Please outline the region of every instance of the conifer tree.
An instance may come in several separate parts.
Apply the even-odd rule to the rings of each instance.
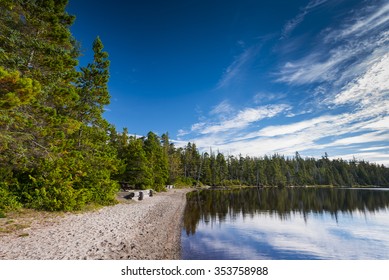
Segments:
[[[211,165],[211,161],[208,153],[207,152],[202,155],[202,165],[201,180],[204,184],[209,185],[213,184],[212,183],[212,176]]]
[[[145,141],[144,142],[144,148],[151,167],[154,178],[154,188],[161,191],[166,184],[168,179],[168,159],[166,154],[165,154],[157,135],[152,132],[149,132]]]
[[[34,163],[32,167],[38,167],[40,161],[55,156],[55,150],[51,149],[53,145],[57,147],[63,145],[64,134],[73,133],[78,127],[77,122],[69,118],[65,112],[77,96],[76,92],[72,83],[78,75],[74,67],[77,65],[78,50],[69,30],[74,18],[65,11],[67,1],[22,0],[14,1],[5,0],[0,2],[0,13],[1,17],[0,24],[0,64],[8,71],[18,71],[21,78],[29,78],[40,83],[41,88],[29,102],[23,104],[23,114],[28,118],[30,125],[16,132],[26,134],[31,140],[26,148],[26,156],[30,158],[29,162]]]
[[[34,140],[28,132],[31,128],[31,119],[25,112],[26,108],[35,100],[40,91],[40,83],[30,78],[22,78],[19,71],[7,71],[0,65],[0,174],[0,181],[5,181],[11,178],[14,172],[20,172],[32,165],[32,160],[27,149],[29,146],[29,142]]]
[[[180,157],[180,151],[176,149],[173,143],[170,143],[169,137],[168,133],[166,133],[161,136],[161,138],[164,152],[168,159],[168,178],[167,183],[170,184],[174,184],[179,178],[182,174],[181,164]]]
[[[104,111],[104,107],[110,103],[110,97],[107,84],[109,79],[109,69],[110,62],[108,59],[108,53],[102,50],[104,47],[100,38],[98,37],[93,41],[94,60],[85,67],[81,68],[81,72],[82,74],[78,81],[79,93],[79,99],[77,100],[77,104],[75,108],[76,118],[84,124],[87,125],[101,125],[102,115]]]
[[[151,167],[145,152],[143,142],[142,140],[132,136],[130,137],[126,146],[123,150],[122,157],[125,165],[125,169],[122,175],[122,180],[136,187],[137,188],[146,189],[154,186],[154,180]]]
[[[0,123],[2,149],[0,157],[8,159],[3,168],[8,177],[2,184],[7,184],[7,188],[18,196],[19,201],[30,207],[54,210],[69,210],[82,207],[85,203],[92,202],[105,203],[112,202],[117,185],[110,177],[119,168],[114,148],[107,146],[109,124],[102,117],[102,109],[109,101],[109,95],[107,90],[108,70],[107,54],[102,51],[103,47],[100,40],[96,40],[94,46],[95,58],[91,66],[89,76],[92,86],[88,88],[85,84],[76,87],[79,74],[74,67],[78,64],[78,45],[72,36],[69,29],[75,18],[65,11],[68,0],[19,0],[15,1],[3,0],[0,4],[0,43],[1,87],[0,106],[2,111]],[[94,118],[79,118],[80,99],[97,88],[100,95],[93,109],[81,108]],[[87,132],[83,137],[83,145],[76,145],[74,140],[81,130]]]

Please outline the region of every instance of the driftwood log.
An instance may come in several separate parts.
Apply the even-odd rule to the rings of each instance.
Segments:
[[[138,198],[138,200],[142,200],[147,197],[152,197],[153,195],[153,190],[149,189],[151,190],[132,191],[128,194],[123,197],[126,199],[131,199]]]
[[[127,194],[129,195],[124,196],[125,199],[132,199],[135,195],[136,194],[132,192],[132,193]]]

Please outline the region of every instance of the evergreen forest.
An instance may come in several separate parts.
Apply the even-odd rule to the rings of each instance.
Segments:
[[[194,142],[177,148],[166,133],[160,136],[152,132],[143,137],[131,136],[126,128],[120,133],[104,117],[104,108],[111,102],[108,87],[110,62],[108,53],[104,49],[102,40],[97,36],[93,43],[93,60],[86,66],[79,65],[80,45],[70,32],[70,28],[76,17],[66,12],[67,0],[0,0],[0,212],[25,207],[53,211],[63,210],[67,211],[81,209],[89,204],[107,205],[113,204],[122,181],[140,189],[153,189],[161,192],[168,183],[183,186],[209,185],[214,186],[249,185],[258,186],[292,186],[315,185],[352,186],[389,186],[389,168],[382,165],[356,160],[347,161],[340,159],[330,160],[326,154],[321,159],[303,158],[297,152],[292,158],[279,155],[251,157],[239,155],[225,155],[219,152],[200,152]]]

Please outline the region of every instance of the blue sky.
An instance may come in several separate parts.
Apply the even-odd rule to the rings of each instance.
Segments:
[[[111,61],[109,88],[112,98],[104,116],[120,130],[126,126],[131,134],[144,135],[149,131],[161,134],[167,131],[178,147],[193,141],[201,151],[218,150],[226,154],[257,156],[278,153],[289,157],[297,151],[303,156],[322,157],[326,151],[330,158],[362,159],[389,166],[389,1],[317,0],[296,1],[216,0],[167,1],[147,0],[112,1],[69,0],[68,12],[77,16],[71,32],[81,44],[82,54],[80,65],[86,65],[92,58],[91,44],[96,36],[100,36]]]

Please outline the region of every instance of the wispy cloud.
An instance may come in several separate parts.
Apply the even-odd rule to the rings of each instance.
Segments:
[[[315,8],[321,5],[326,2],[328,1],[326,0],[311,0],[305,7],[301,8],[301,10],[299,14],[292,19],[287,22],[282,30],[281,39],[286,38],[287,38],[292,31],[304,20],[305,16]]]
[[[253,98],[254,103],[256,104],[260,104],[272,102],[285,98],[287,95],[283,93],[262,92],[258,92]]]
[[[381,164],[384,165],[389,166],[389,160],[388,162],[389,153],[384,151],[379,151],[381,152],[372,152],[364,153],[366,152],[354,153],[348,153],[335,156],[331,156],[328,158],[332,159],[336,159],[341,158],[344,160],[352,160],[354,159],[359,160],[363,160],[367,161],[381,165]]]
[[[223,101],[217,105],[213,107],[213,108],[210,112],[211,115],[220,115],[229,114],[234,110],[231,104],[226,100]]]
[[[266,118],[271,118],[277,115],[290,109],[289,105],[283,104],[279,104],[275,105],[262,106],[253,108],[245,108],[239,111],[234,115],[230,118],[217,122],[213,122],[213,121],[206,123],[203,122],[194,124],[191,129],[191,131],[201,134],[213,134],[227,131],[236,130],[240,130],[244,129],[249,125],[256,122]]]
[[[343,82],[348,82],[356,76],[362,73],[371,66],[371,62],[375,59],[388,51],[389,32],[387,31],[389,27],[389,4],[384,4],[380,6],[376,6],[374,10],[369,9],[368,13],[355,15],[345,23],[338,27],[333,27],[325,29],[326,35],[322,34],[317,39],[317,47],[308,55],[296,60],[287,62],[283,64],[277,76],[277,81],[294,85],[302,85],[317,82],[333,82],[340,83],[339,79]],[[350,25],[350,21],[354,23]]]
[[[354,147],[353,155],[359,158],[370,155],[366,159],[389,165],[389,156],[387,151],[384,158],[377,156],[378,152],[368,154],[365,149],[369,147],[376,147],[389,142],[389,101],[387,95],[376,95],[383,97],[379,104],[365,102],[367,106],[360,106],[352,112],[333,113],[301,121],[293,121],[288,124],[262,126],[261,121],[265,119],[279,118],[281,114],[288,115],[293,108],[284,104],[243,109],[228,119],[217,123],[205,121],[192,126],[191,134],[198,134],[190,140],[196,142],[199,148],[206,150],[211,146],[216,147],[222,152],[255,156],[276,153],[290,155],[297,151],[313,156],[319,156],[332,150],[336,153],[335,157],[348,156],[349,147]],[[373,70],[378,68],[376,64],[360,79],[365,80],[373,73],[379,79],[379,74]],[[350,92],[350,88],[345,88],[344,91],[339,92],[339,96],[345,96]],[[349,103],[354,104],[358,98],[358,94],[354,99],[350,95]],[[380,152],[384,154],[388,149],[383,148]],[[362,85],[356,79],[355,84]],[[338,102],[336,98],[332,102]]]
[[[362,148],[359,150],[363,152],[368,151],[374,151],[385,150],[389,150],[389,146],[374,146],[376,147]]]
[[[333,145],[337,146],[342,145],[353,145],[361,143],[377,142],[382,141],[387,141],[389,138],[389,133],[373,132],[369,133],[367,133],[352,137],[347,137],[339,139],[329,144],[329,145]]]
[[[352,17],[350,21],[344,24],[340,30],[334,30],[330,32],[325,36],[324,40],[327,42],[335,41],[350,37],[351,36],[360,37],[376,29],[380,29],[383,31],[388,28],[389,14],[389,3],[383,3],[383,5],[378,7],[374,6],[369,6],[361,11],[359,11],[359,16],[358,14]],[[369,11],[372,10],[372,12]]]
[[[353,103],[362,106],[366,106],[377,105],[379,101],[383,101],[388,98],[389,92],[389,49],[388,53],[381,57],[375,60],[379,60],[369,68],[364,74],[345,86],[346,89],[335,95],[335,99],[331,102],[336,105],[340,105]],[[388,112],[389,114],[389,108],[387,108]]]
[[[255,45],[246,49],[238,56],[234,60],[227,68],[223,74],[217,85],[217,89],[220,89],[230,85],[234,81],[240,80],[256,57],[260,49],[260,45]]]
[[[196,143],[200,149],[207,149],[212,146],[226,153],[256,156],[277,153],[290,155],[297,151],[304,155],[319,156],[328,151],[335,158],[339,157],[350,159],[354,157],[389,165],[389,94],[389,3],[379,2],[361,10],[355,10],[340,24],[326,28],[317,39],[317,46],[303,57],[283,63],[276,76],[275,81],[280,84],[287,85],[290,91],[303,89],[315,102],[310,103],[309,107],[282,103],[284,96],[262,91],[253,96],[252,100],[254,104],[267,106],[249,107],[239,110],[231,110],[231,105],[225,101],[211,109],[211,117],[193,125],[186,136]],[[254,55],[252,51],[243,54],[232,63],[219,85],[226,85],[237,76],[239,72]],[[321,5],[326,1],[311,1],[301,12],[284,30],[288,35],[303,20],[305,15],[314,8]]]
[[[312,128],[316,130],[318,126],[324,126],[328,124],[338,120],[338,117],[334,116],[322,116],[317,118],[316,118],[294,123],[287,125],[268,126],[256,133],[255,136],[259,136],[270,137],[285,135],[295,134]],[[249,133],[248,137],[253,137]]]
[[[317,42],[319,46],[306,56],[294,61],[285,63],[281,69],[277,81],[291,85],[318,85],[315,90],[321,98],[317,99],[317,104],[329,106],[330,111],[334,118],[328,126],[321,123],[315,123],[317,119],[313,119],[314,125],[302,131],[295,133],[304,133],[309,138],[307,149],[338,149],[338,154],[343,155],[338,148],[342,147],[346,151],[348,147],[355,146],[353,155],[368,156],[372,160],[389,165],[388,153],[382,150],[386,160],[375,155],[366,153],[362,150],[363,146],[377,146],[377,143],[384,143],[389,141],[389,128],[387,124],[389,112],[389,54],[389,4],[382,3],[354,12],[352,17],[345,19],[345,23],[335,28],[326,29],[326,35]],[[335,113],[340,106],[352,111],[349,113]],[[320,130],[332,139],[321,140],[319,132]],[[298,123],[283,128],[292,130],[300,125]],[[275,128],[268,128],[269,131],[276,131]],[[358,135],[348,136],[350,132]],[[343,154],[346,158],[349,154]]]

